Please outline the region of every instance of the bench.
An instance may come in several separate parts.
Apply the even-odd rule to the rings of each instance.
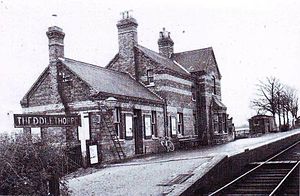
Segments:
[[[198,138],[178,138],[178,141],[181,149],[186,149],[196,147],[200,145],[200,139]]]

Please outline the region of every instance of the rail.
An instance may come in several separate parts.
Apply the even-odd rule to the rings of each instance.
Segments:
[[[257,166],[243,174],[227,184],[210,194],[209,195],[209,196],[213,196],[214,195],[219,194],[226,189],[243,178],[249,174],[256,170],[267,163],[268,162],[269,162],[273,159],[274,159],[287,151],[300,143],[300,141],[298,141],[287,148],[283,150],[267,160],[261,163]],[[284,181],[282,183],[278,184],[279,188]],[[290,171],[287,175],[289,175]],[[297,165],[300,163],[295,164]]]
[[[295,163],[295,165],[287,174],[275,188],[270,194],[269,196],[271,196],[275,195],[275,194],[281,187],[290,175],[298,166],[300,162],[299,160],[296,165]]]

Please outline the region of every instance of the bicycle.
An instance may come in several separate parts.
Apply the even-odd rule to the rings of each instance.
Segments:
[[[175,149],[173,142],[171,141],[169,137],[165,136],[166,137],[159,137],[160,144],[164,147],[167,152],[174,151]]]

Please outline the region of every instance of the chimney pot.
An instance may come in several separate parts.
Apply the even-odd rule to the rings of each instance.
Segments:
[[[163,56],[170,58],[171,54],[173,53],[174,49],[173,50],[174,43],[170,36],[170,32],[166,31],[165,27],[163,27],[163,32],[162,30],[159,34],[158,44],[159,48],[159,53]]]

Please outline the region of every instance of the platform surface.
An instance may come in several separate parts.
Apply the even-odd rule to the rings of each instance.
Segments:
[[[177,151],[171,153],[159,154],[133,159],[125,163],[108,165],[100,169],[90,168],[76,173],[82,176],[76,177],[73,175],[68,176],[68,183],[73,195],[105,195],[109,196],[114,195],[178,195],[197,180],[201,178],[206,173],[225,157],[234,155],[243,152],[247,149],[251,150],[258,147],[296,134],[300,134],[300,129],[296,129],[287,132],[271,133],[254,138],[239,139],[235,141],[225,144],[213,146],[205,146],[197,149]]]

